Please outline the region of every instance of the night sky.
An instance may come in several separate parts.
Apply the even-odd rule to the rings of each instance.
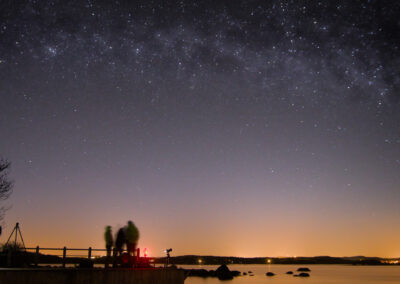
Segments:
[[[103,230],[105,225],[122,226],[131,218],[142,232],[139,247],[147,247],[152,255],[163,255],[163,249],[173,247],[173,255],[192,254],[233,255],[237,256],[356,255],[400,257],[400,3],[396,1],[123,1],[9,1],[0,3],[0,155],[12,162],[10,176],[15,182],[13,196],[4,204],[12,206],[5,216],[2,243],[18,220],[27,246],[103,248]]]

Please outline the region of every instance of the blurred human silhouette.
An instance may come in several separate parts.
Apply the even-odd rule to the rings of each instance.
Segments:
[[[115,247],[117,255],[122,255],[123,250],[123,246],[125,242],[125,233],[124,228],[120,228],[117,233],[115,244]]]
[[[113,239],[111,226],[106,226],[104,236],[105,244],[106,246],[107,256],[108,258],[111,254],[111,252],[113,244]]]
[[[128,253],[130,257],[133,257],[135,252],[139,237],[139,232],[137,228],[132,221],[128,221],[128,223],[126,227],[126,244]]]

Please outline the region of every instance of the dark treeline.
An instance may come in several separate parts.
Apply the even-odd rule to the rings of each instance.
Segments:
[[[170,263],[176,265],[197,265],[201,263],[203,265],[240,264],[267,264],[269,259],[271,264],[292,264],[296,265],[309,264],[336,264],[359,265],[393,265],[393,261],[397,260],[400,265],[400,259],[385,259],[386,258],[357,256],[353,257],[331,257],[327,256],[307,257],[270,258],[266,257],[256,257],[252,258],[238,257],[210,256],[188,255],[180,256],[171,257]],[[62,263],[62,258],[54,255],[38,254],[37,259],[38,263],[57,264]],[[25,262],[33,264],[36,259],[35,253],[27,252],[20,252],[20,257],[25,259]],[[66,263],[79,263],[88,259],[87,258],[81,257],[66,257]],[[165,264],[167,258],[163,257],[159,257],[155,258],[149,258],[155,265]],[[91,260],[94,263],[101,264],[105,264],[105,257],[99,257]]]
[[[191,265],[198,265],[200,260],[202,264],[209,265],[232,264],[267,264],[269,259],[271,264],[342,264],[365,265],[382,265],[387,259],[375,257],[365,257],[361,256],[353,257],[337,257],[321,256],[313,257],[279,258],[257,257],[253,258],[235,257],[209,256],[186,255],[182,256],[171,257],[171,263],[178,265],[186,264]],[[165,263],[165,258],[154,258],[155,263]]]

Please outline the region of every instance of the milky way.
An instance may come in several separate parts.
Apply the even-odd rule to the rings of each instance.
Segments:
[[[247,224],[249,232],[262,238],[266,236],[262,222],[253,219],[284,211],[279,220],[295,226],[294,217],[306,219],[305,229],[319,232],[336,251],[326,250],[327,254],[366,253],[385,255],[400,254],[400,245],[395,252],[382,244],[372,249],[373,231],[384,233],[395,225],[399,234],[400,200],[400,41],[400,5],[395,1],[176,1],[83,1],[6,1],[1,4],[0,40],[0,154],[13,162],[12,175],[16,182],[8,218],[10,223],[17,219],[24,220],[34,246],[40,239],[38,218],[66,233],[46,212],[53,211],[60,216],[80,217],[82,207],[89,209],[80,222],[71,222],[71,235],[89,223],[86,234],[97,234],[96,242],[101,246],[101,231],[105,223],[115,224],[128,218],[136,219],[154,247],[165,245],[154,235],[163,235],[169,226],[183,236],[187,210],[197,228],[192,234],[199,235],[214,231],[224,237],[247,238],[233,221],[228,229],[224,224],[231,217]],[[248,254],[324,254],[323,245],[306,250],[308,237],[299,245],[285,249],[261,245],[245,251],[238,249],[235,241],[225,246],[210,236],[214,249],[182,242],[180,237],[170,237],[169,241],[184,253]],[[340,251],[343,240],[329,239],[330,235],[351,232],[355,238]],[[365,234],[372,234],[358,250],[351,250],[353,241]],[[151,229],[145,225],[155,220],[145,209],[162,216]],[[107,217],[96,219],[105,207],[108,211]],[[270,226],[278,231],[283,230],[275,220]],[[325,223],[331,224],[331,229],[322,229]],[[194,235],[189,234],[187,238],[197,242]],[[344,219],[360,225],[353,227]]]

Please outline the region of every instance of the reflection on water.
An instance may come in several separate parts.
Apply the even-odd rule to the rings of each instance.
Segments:
[[[238,270],[242,272],[252,271],[255,276],[240,276],[231,281],[220,281],[216,278],[206,278],[190,277],[186,279],[185,284],[213,284],[230,283],[234,284],[247,283],[254,284],[263,283],[292,284],[305,284],[370,284],[400,284],[400,266],[362,266],[340,265],[252,265],[229,265],[229,270]],[[309,278],[301,278],[286,274],[287,271],[295,271],[300,267],[309,267],[311,270]],[[219,266],[209,266],[205,265],[199,266],[194,266],[182,265],[181,268],[200,268],[210,270],[214,270]],[[274,272],[276,275],[272,277],[268,277],[264,274],[268,271]]]

